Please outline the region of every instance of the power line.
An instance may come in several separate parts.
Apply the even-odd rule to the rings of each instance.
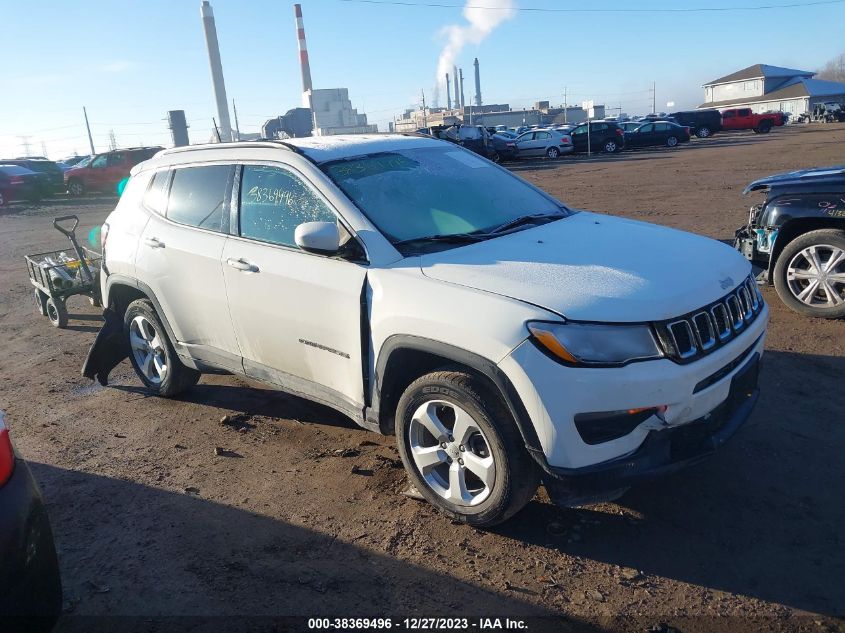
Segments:
[[[413,2],[409,0],[335,0],[340,2],[411,7],[464,9],[475,9],[497,11],[512,11],[558,13],[681,13],[750,11],[796,8],[804,8],[823,5],[842,4],[845,0],[817,0],[809,2],[783,4],[725,7],[650,8],[557,8],[535,7],[496,7],[477,4],[463,5],[434,2]]]

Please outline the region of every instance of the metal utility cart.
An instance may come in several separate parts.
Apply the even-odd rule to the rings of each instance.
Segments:
[[[58,328],[66,328],[68,319],[66,301],[72,295],[86,295],[94,306],[101,306],[99,280],[101,255],[78,244],[75,233],[80,219],[74,214],[53,219],[53,226],[68,238],[72,247],[73,256],[68,255],[67,249],[35,254],[25,256],[30,281],[34,287],[34,296],[37,308],[42,315],[48,317],[53,325]],[[73,222],[69,228],[61,223]]]

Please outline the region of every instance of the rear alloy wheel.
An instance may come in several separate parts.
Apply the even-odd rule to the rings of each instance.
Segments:
[[[432,372],[414,381],[402,395],[396,410],[396,429],[400,455],[412,483],[427,500],[451,518],[476,526],[491,526],[506,520],[525,506],[533,496],[539,484],[537,468],[527,451],[514,421],[498,394],[481,379],[471,374],[456,369]]]
[[[71,195],[76,197],[81,196],[84,192],[84,187],[83,183],[79,180],[74,178],[69,181],[68,186],[68,191]]]
[[[200,375],[198,371],[187,367],[181,363],[151,302],[145,299],[139,299],[130,304],[124,316],[124,331],[128,345],[130,362],[147,389],[160,396],[169,397],[179,394],[193,386],[198,382]]]
[[[767,121],[765,121],[761,123],[757,129],[758,133],[764,134],[769,133],[772,127],[772,126],[771,122]]]
[[[678,141],[677,137],[673,136],[669,136],[666,141],[666,145],[671,148],[675,147],[678,145]]]
[[[706,138],[711,136],[711,132],[710,128],[706,126],[702,126],[697,129],[695,133],[697,137],[702,138]]]
[[[786,305],[795,311],[808,316],[821,318],[836,319],[845,317],[845,231],[824,229],[807,233],[787,244],[778,258],[775,268],[774,281],[777,292]]]
[[[549,147],[546,152],[546,154],[548,158],[553,160],[558,158],[560,154],[558,148],[554,147]]]
[[[604,143],[603,148],[604,152],[609,153],[614,153],[618,151],[618,144],[613,140],[609,140]]]

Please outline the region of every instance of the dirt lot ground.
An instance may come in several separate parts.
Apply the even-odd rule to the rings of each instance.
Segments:
[[[842,626],[830,617],[845,612],[845,390],[845,323],[810,320],[787,311],[770,288],[763,291],[772,311],[759,403],[750,421],[720,453],[699,466],[633,490],[616,503],[573,509],[555,509],[540,495],[516,519],[488,533],[451,523],[426,505],[401,495],[407,484],[392,438],[370,434],[328,409],[231,377],[207,377],[184,398],[169,400],[146,397],[127,362],[115,370],[113,384],[104,389],[81,378],[79,370],[99,324],[98,312],[81,299],[71,302],[71,328],[59,332],[34,311],[22,255],[60,247],[63,239],[50,225],[51,217],[73,211],[80,215],[85,231],[102,222],[114,203],[113,199],[61,200],[35,207],[15,206],[0,212],[0,331],[4,343],[0,377],[0,407],[8,413],[17,444],[41,482],[56,533],[68,613],[59,628],[73,629],[84,615],[158,616],[337,615],[562,614],[578,625],[637,631],[664,622],[684,631],[749,629],[823,631]],[[768,135],[721,135],[680,149],[631,152],[619,156],[519,164],[514,170],[574,206],[661,223],[722,239],[731,238],[753,201],[739,196],[745,183],[774,172],[844,162],[845,126],[776,130]],[[237,456],[215,456],[217,446]]]

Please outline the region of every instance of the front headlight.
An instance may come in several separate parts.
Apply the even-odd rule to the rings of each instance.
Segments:
[[[631,361],[660,358],[663,354],[648,325],[629,325],[529,322],[528,328],[534,340],[543,349],[567,364],[583,366],[598,365],[623,365]]]

